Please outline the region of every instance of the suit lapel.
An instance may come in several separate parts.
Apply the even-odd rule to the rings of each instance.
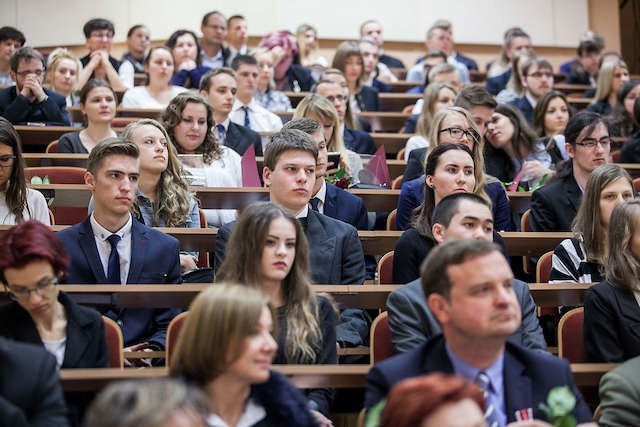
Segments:
[[[575,211],[577,212],[580,204],[582,193],[574,177],[570,176],[564,181],[563,186],[569,197],[568,198],[569,202]]]
[[[132,221],[131,236],[131,252],[129,272],[127,279],[127,283],[140,283],[140,277],[146,256],[148,239],[145,228],[141,224],[134,220]]]
[[[625,323],[632,325],[637,325],[640,321],[640,310],[638,306],[638,302],[632,293],[626,291],[616,287],[613,287],[614,292],[619,302],[621,314],[625,319]]]
[[[505,407],[507,422],[515,421],[515,414],[518,410],[530,408],[535,412],[538,411],[538,408],[531,408],[532,403],[532,389],[531,378],[526,373],[525,366],[507,350],[504,351],[504,366],[503,377],[504,385]]]
[[[335,214],[337,210],[337,193],[336,188],[332,185],[326,182],[326,189],[324,205],[324,214],[331,217],[335,217]]]
[[[107,279],[105,275],[103,266],[98,253],[94,235],[89,218],[87,218],[79,229],[79,243],[95,278],[97,283],[106,283]]]
[[[335,256],[336,238],[335,234],[325,229],[320,220],[321,215],[309,208],[307,219],[307,229],[305,233],[309,242],[309,261],[312,274],[312,282],[317,283],[330,284],[339,279],[341,273],[340,269],[333,268],[337,260]]]

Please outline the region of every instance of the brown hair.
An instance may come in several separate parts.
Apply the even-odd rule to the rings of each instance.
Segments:
[[[265,148],[264,157],[264,166],[273,171],[280,157],[284,152],[291,151],[302,151],[310,153],[317,162],[318,148],[309,135],[302,131],[295,129],[285,129],[273,135],[270,141]]]
[[[545,136],[545,118],[550,102],[557,98],[562,99],[566,106],[568,111],[568,117],[570,120],[573,115],[573,111],[564,93],[554,90],[550,90],[541,96],[538,100],[533,113],[533,126],[534,130],[538,136],[543,137]]]
[[[609,226],[608,253],[605,265],[605,274],[607,281],[616,286],[629,291],[636,291],[640,290],[640,260],[631,252],[631,243],[637,230],[636,225],[640,217],[640,200],[635,199],[628,201],[617,206],[613,209]]]
[[[121,137],[111,137],[103,140],[96,145],[89,154],[88,159],[87,169],[91,174],[95,175],[106,157],[113,155],[123,155],[138,159],[139,157],[139,151],[136,145],[129,140]]]
[[[8,146],[12,148],[12,155],[15,156],[6,189],[4,190],[6,203],[9,211],[15,216],[17,223],[22,222],[25,209],[29,209],[27,202],[27,190],[24,172],[24,160],[22,154],[22,150],[20,136],[11,123],[3,117],[0,117],[0,143]]]

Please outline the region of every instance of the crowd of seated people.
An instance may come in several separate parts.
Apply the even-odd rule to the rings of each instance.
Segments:
[[[636,160],[640,110],[640,86],[619,54],[603,55],[604,40],[590,31],[580,38],[576,56],[559,68],[566,82],[591,88],[588,110],[577,112],[555,81],[553,65],[533,50],[530,36],[519,26],[505,31],[501,55],[487,66],[485,83],[471,84],[479,69],[477,62],[456,50],[451,21],[439,19],[426,32],[425,51],[410,68],[385,52],[380,20],[362,22],[358,39],[339,42],[329,62],[319,49],[317,28],[303,23],[296,31],[274,30],[249,47],[246,17],[213,11],[202,16],[200,35],[188,28],[175,30],[163,44],[150,45],[150,29],[141,23],[130,27],[122,61],[112,56],[115,27],[108,19],[93,18],[82,27],[88,52],[79,59],[63,46],[43,55],[14,27],[0,27],[0,224],[11,226],[0,235],[0,279],[11,302],[0,301],[0,359],[16,370],[0,377],[0,425],[30,425],[40,418],[61,425],[141,425],[136,410],[160,427],[177,420],[191,426],[310,425],[330,426],[335,391],[329,386],[298,390],[270,364],[336,365],[341,349],[369,346],[372,313],[357,306],[337,307],[330,297],[314,293],[312,285],[360,285],[375,279],[376,258],[365,252],[357,232],[379,228],[360,197],[332,183],[342,176],[350,187],[362,187],[379,144],[366,116],[377,113],[400,79],[416,85],[408,91],[423,98],[404,108],[405,164],[396,218],[388,227],[399,230],[393,258],[393,282],[402,286],[390,294],[386,303],[393,350],[399,354],[373,366],[367,377],[364,407],[378,406],[381,425],[446,425],[453,412],[478,425],[505,426],[524,417],[547,419],[540,407],[550,390],[565,385],[576,399],[572,416],[587,426],[593,415],[576,386],[568,364],[549,353],[525,275],[510,265],[509,252],[499,232],[518,230],[519,212],[512,212],[507,191],[531,190],[530,230],[574,232],[554,250],[549,282],[596,283],[584,293],[584,350],[589,362],[633,363],[640,354],[637,333],[640,263],[640,211],[629,172],[612,163],[613,137],[630,138],[619,158]],[[149,383],[148,405],[142,405],[139,391],[124,383],[108,389],[89,406],[94,395],[60,391],[56,369],[95,368],[108,366],[104,316],[116,322],[122,333],[126,367],[163,366],[170,322],[183,310],[173,307],[119,307],[115,301],[79,304],[57,284],[178,284],[200,270],[200,255],[156,228],[218,228],[207,281],[216,283],[194,299],[169,362],[170,379]],[[54,233],[48,227],[55,219],[42,193],[28,186],[18,125],[70,125],[79,112],[83,117],[82,128],[60,135],[56,152],[88,155],[84,180],[91,196],[86,219]],[[268,188],[267,200],[239,209],[202,209],[193,187],[242,188],[250,171]],[[602,383],[603,418],[612,425],[630,415],[615,404],[623,399],[615,370]],[[403,401],[416,392],[440,400],[405,411]],[[156,111],[158,120],[127,117],[117,123],[119,109]],[[22,350],[43,370],[29,373],[13,355]],[[263,156],[263,169],[249,170],[253,156]],[[24,387],[39,404],[29,404],[17,391]]]

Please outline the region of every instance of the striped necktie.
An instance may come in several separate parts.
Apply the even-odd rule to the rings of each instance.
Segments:
[[[483,371],[480,371],[476,377],[475,382],[478,386],[482,388],[485,400],[484,417],[489,427],[499,427],[497,412],[493,406],[490,400],[489,390],[491,384],[489,376]]]
[[[242,106],[241,108],[244,112],[244,127],[249,128],[250,128],[249,108],[248,106]]]

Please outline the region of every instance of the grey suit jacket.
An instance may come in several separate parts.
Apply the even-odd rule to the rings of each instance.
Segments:
[[[396,353],[402,353],[415,348],[424,343],[430,338],[442,332],[440,326],[428,307],[420,279],[418,279],[406,284],[390,294],[387,300],[387,307],[389,323],[392,334],[392,339]],[[522,321],[518,330],[508,340],[512,342],[533,349],[546,350],[546,343],[540,326],[538,322],[536,306],[532,298],[526,283],[514,279],[513,286],[522,310]]]
[[[637,372],[640,372],[640,356],[629,360],[615,369],[609,372],[602,377],[599,388],[601,413],[600,421],[601,425],[616,427],[636,426],[640,425],[640,404],[640,377]]]

